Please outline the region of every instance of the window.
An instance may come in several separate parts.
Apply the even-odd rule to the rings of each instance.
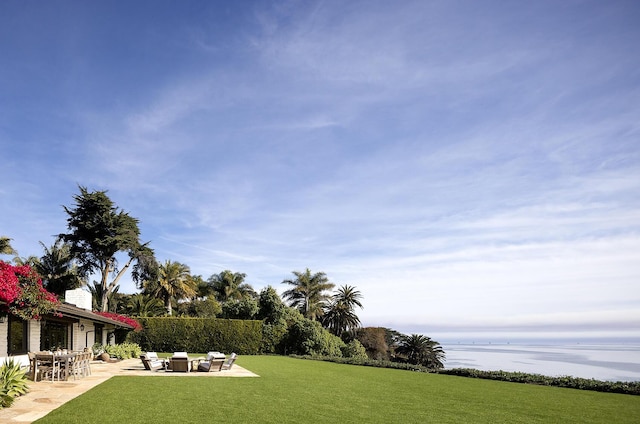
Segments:
[[[26,354],[28,351],[28,322],[18,317],[9,314],[8,329],[8,354],[11,355]]]
[[[69,335],[70,333],[69,328],[71,323],[67,322],[50,320],[51,319],[43,319],[41,322],[41,329],[40,350],[52,350],[69,348]]]
[[[94,343],[97,343],[102,344],[103,340],[103,325],[99,324],[95,324],[94,329],[95,332],[94,337]]]

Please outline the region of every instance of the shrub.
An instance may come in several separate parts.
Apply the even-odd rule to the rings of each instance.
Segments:
[[[356,339],[346,344],[342,350],[343,357],[358,359],[368,359],[368,356],[366,350],[362,344]]]
[[[222,303],[222,318],[233,319],[251,320],[258,314],[259,308],[257,300],[252,298],[244,298],[240,300],[231,299]]]
[[[24,394],[28,391],[27,382],[27,377],[24,370],[21,368],[20,364],[15,362],[12,357],[4,362],[0,368],[0,408],[8,407],[12,405],[16,397]]]
[[[361,343],[364,346],[368,356],[372,359],[377,360],[389,360],[389,347],[385,339],[386,329],[381,327],[366,327],[358,330],[356,336],[356,337]]]
[[[278,353],[278,347],[281,343],[287,332],[287,326],[286,321],[282,320],[279,322],[269,323],[264,320],[262,328],[262,336],[261,353]]]
[[[286,342],[285,351],[289,354],[331,356],[342,357],[342,349],[345,345],[343,341],[323,328],[319,322],[310,320],[305,318],[299,318],[290,325],[288,332],[285,338]]]
[[[640,395],[640,382],[613,382],[567,376],[551,377],[538,374],[531,374],[519,372],[495,371],[487,371],[465,368],[454,368],[456,369],[439,370],[438,373],[443,374],[467,377],[533,384],[596,391]]]
[[[20,266],[16,266],[0,261],[0,313],[10,313],[26,320],[31,319],[39,319],[44,314],[53,312],[60,303],[56,295],[49,292],[44,288],[40,277],[35,270],[28,265]]]
[[[129,343],[125,342],[125,343],[113,345],[107,345],[103,346],[105,352],[111,356],[115,357],[119,359],[123,359],[138,358],[142,353],[142,349],[138,344],[134,343]]]
[[[422,372],[428,373],[431,371],[424,366],[398,362],[393,362],[385,360],[377,360],[360,357],[338,357],[315,355],[289,355],[294,358],[317,360],[344,364],[366,366],[381,368],[386,368]]]

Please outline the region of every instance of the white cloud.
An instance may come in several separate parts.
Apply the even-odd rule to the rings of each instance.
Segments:
[[[236,11],[189,17],[162,36],[170,41],[172,60],[158,43],[161,28],[127,34],[149,50],[144,61],[134,55],[114,61],[103,73],[117,72],[122,61],[146,68],[162,67],[162,77],[149,72],[145,81],[128,92],[88,73],[86,86],[100,88],[93,96],[112,100],[98,106],[89,102],[69,107],[78,97],[65,98],[55,115],[30,126],[25,111],[44,108],[29,95],[15,109],[16,120],[3,120],[0,145],[11,159],[0,171],[6,184],[0,192],[5,230],[25,255],[40,251],[36,240],[65,229],[61,204],[69,205],[77,183],[108,191],[117,204],[141,220],[144,239],[150,239],[160,258],[182,261],[204,277],[225,269],[246,273],[253,285],[277,285],[295,269],[323,270],[338,283],[355,284],[365,295],[364,323],[405,328],[526,328],[562,326],[603,328],[638,321],[632,282],[637,281],[639,217],[638,91],[633,84],[637,66],[626,50],[638,29],[610,24],[619,12],[602,14],[571,6],[550,13],[549,4],[479,9],[446,2],[407,2],[392,7],[384,2],[343,4],[329,1],[314,3],[279,2]],[[31,78],[35,91],[47,88]],[[55,84],[54,68],[45,78]]]

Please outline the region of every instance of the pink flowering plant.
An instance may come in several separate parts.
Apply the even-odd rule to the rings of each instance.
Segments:
[[[40,319],[43,314],[54,312],[59,304],[57,296],[49,292],[43,287],[41,279],[37,272],[27,265],[21,266],[16,266],[0,261],[0,313],[8,313],[26,319]]]
[[[133,318],[115,313],[109,312],[94,312],[97,314],[110,319],[123,323],[127,324],[133,327],[135,332],[138,332],[142,330],[142,325],[138,321]]]

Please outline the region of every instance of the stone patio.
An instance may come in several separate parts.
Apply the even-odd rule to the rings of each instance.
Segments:
[[[182,373],[167,371],[149,371],[144,369],[140,359],[130,359],[112,363],[105,363],[101,361],[92,361],[91,366],[92,375],[75,380],[71,379],[65,382],[38,381],[29,383],[29,393],[16,399],[13,405],[9,408],[0,409],[0,423],[6,424],[19,423],[30,423],[46,415],[51,411],[110,378],[117,375],[140,376],[155,376],[159,378],[205,378],[228,377],[258,377],[257,375],[235,364],[232,369],[218,372],[196,372]]]

